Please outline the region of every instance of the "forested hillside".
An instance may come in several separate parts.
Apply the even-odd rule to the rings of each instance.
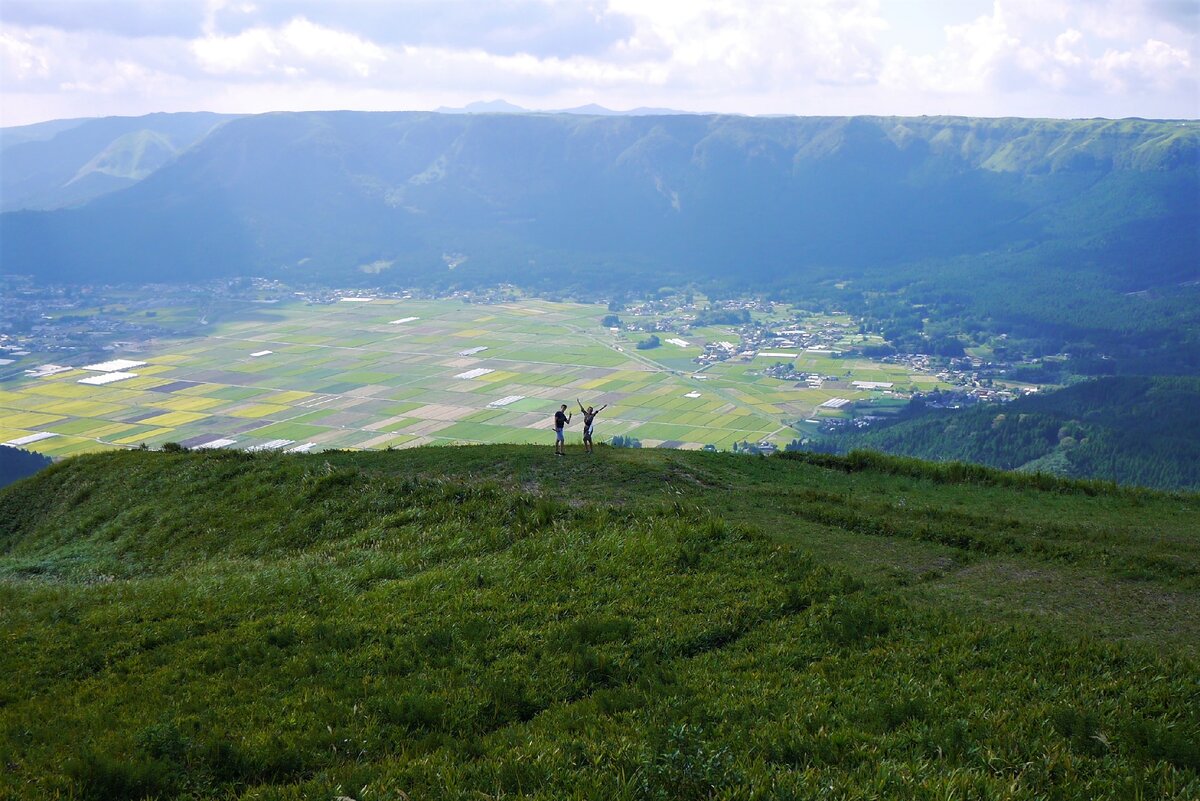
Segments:
[[[48,457],[18,448],[0,445],[0,487],[4,486],[32,474],[50,465],[51,461]]]
[[[1200,378],[1115,377],[1083,382],[1058,391],[1027,396],[1005,405],[987,404],[962,410],[928,408],[918,400],[898,420],[865,430],[829,436],[818,445],[839,452],[864,448],[934,460],[979,463],[1001,468],[1048,472],[1065,476],[1104,479],[1127,484],[1164,488],[1200,488],[1200,427],[1195,424],[1200,411]]]

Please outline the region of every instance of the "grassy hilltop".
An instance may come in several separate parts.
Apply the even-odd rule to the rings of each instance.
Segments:
[[[861,454],[763,458],[671,451],[601,449],[554,460],[547,447],[478,446],[296,456],[234,452],[111,452],[68,459],[0,493],[0,797],[81,798],[427,799],[1196,798],[1200,793],[1200,495],[1147,492]]]

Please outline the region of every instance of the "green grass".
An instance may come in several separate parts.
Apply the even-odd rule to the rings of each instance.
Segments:
[[[879,457],[787,459],[605,448],[555,459],[545,447],[495,446],[284,456],[279,454],[114,452],[70,459],[0,492],[0,638],[0,798],[356,798],[728,799],[825,798],[1194,798],[1200,791],[1200,551],[1200,499]]]
[[[253,434],[255,438],[263,440],[282,439],[304,440],[327,432],[332,430],[326,427],[290,422],[281,422],[268,425],[254,430]]]

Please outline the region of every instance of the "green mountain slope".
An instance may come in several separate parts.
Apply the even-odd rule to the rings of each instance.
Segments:
[[[928,409],[918,403],[897,422],[859,432],[832,436],[824,443],[837,451],[864,448],[932,460],[974,462],[1005,469],[1038,470],[1076,478],[1094,478],[1150,487],[1200,489],[1200,429],[1193,423],[1200,412],[1200,378],[1115,377],[1080,383],[1055,392],[1028,396],[1000,406],[990,404],[964,410]]]
[[[454,280],[544,279],[570,265],[624,264],[617,281],[649,268],[676,276],[703,278],[738,273],[740,280],[794,280],[819,268],[852,271],[1054,244],[1103,260],[1115,249],[1157,244],[1165,232],[1178,242],[1136,265],[1139,288],[1194,278],[1195,257],[1200,129],[1193,122],[1006,120],[950,118],[749,118],[716,116],[612,117],[542,114],[463,115],[340,112],[260,115],[232,120],[206,136],[192,152],[127,190],[105,196],[77,212],[17,213],[2,218],[8,270],[77,279],[101,270],[123,278],[160,277],[165,262],[182,278],[234,273],[307,274],[340,281],[356,277],[358,266],[387,260],[398,280],[430,280],[446,273],[443,252],[467,255]],[[181,245],[203,235],[221,241],[197,252]]]
[[[150,130],[139,130],[117,138],[79,170],[69,183],[74,183],[94,173],[136,181],[144,178],[171,158],[177,150],[172,142],[163,134]]]
[[[150,114],[143,117],[116,117],[54,121],[32,125],[0,129],[0,211],[27,209],[55,209],[78,204],[132,185],[166,163],[176,154],[202,139],[218,125],[233,116],[209,113]]]
[[[594,457],[552,458],[546,448],[486,447],[287,456],[261,454],[118,452],[70,459],[0,492],[0,749],[6,754],[0,794],[90,798],[503,797],[592,799],[1061,797],[1066,798],[1193,798],[1200,789],[1198,501],[1195,495],[1166,495],[882,459],[776,458],[600,448]]]

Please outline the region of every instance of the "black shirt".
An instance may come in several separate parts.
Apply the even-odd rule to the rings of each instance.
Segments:
[[[560,410],[555,413],[555,429],[561,429],[566,425],[568,421],[567,415]]]

